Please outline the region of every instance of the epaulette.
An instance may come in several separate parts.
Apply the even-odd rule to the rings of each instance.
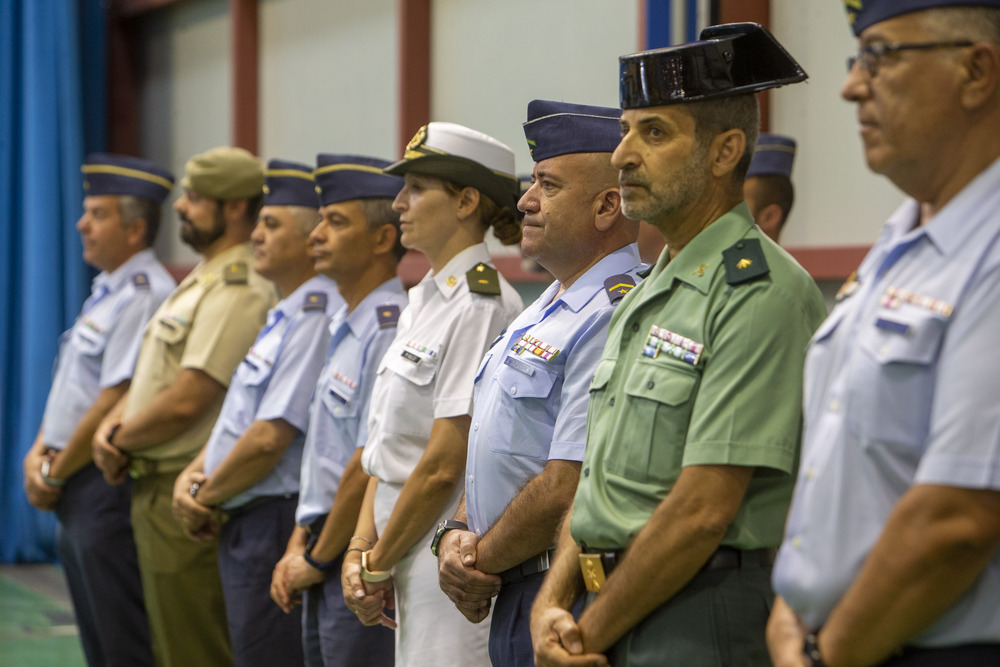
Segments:
[[[227,285],[240,284],[247,284],[248,278],[248,269],[246,263],[242,262],[235,262],[228,265],[224,271],[224,280]]]
[[[636,273],[640,278],[645,279],[649,276],[653,269],[656,264],[651,264],[643,268],[636,271]]]
[[[769,270],[759,239],[747,238],[738,241],[722,253],[727,283],[731,285],[739,284],[750,281],[768,274]]]
[[[150,288],[148,276],[145,272],[139,272],[132,276],[132,285],[138,289],[142,289],[147,290]]]
[[[390,304],[377,306],[377,315],[379,328],[382,329],[396,326],[400,315],[400,309],[398,305]]]
[[[466,273],[469,291],[477,294],[494,295],[501,295],[501,290],[497,271],[493,268],[483,263],[479,263]]]
[[[303,311],[316,311],[325,312],[327,306],[328,300],[327,294],[323,292],[310,292],[305,295],[302,308]]]
[[[604,282],[606,293],[612,305],[617,304],[630,290],[636,286],[635,280],[627,274],[618,274],[607,278]]]

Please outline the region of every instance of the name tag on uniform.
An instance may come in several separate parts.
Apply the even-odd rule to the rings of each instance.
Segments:
[[[508,366],[516,370],[529,376],[529,377],[535,375],[535,370],[531,365],[514,357],[508,356],[504,358],[503,363]]]
[[[347,398],[341,395],[332,389],[328,390],[329,395],[338,401],[343,404],[347,404],[348,401]]]
[[[875,324],[877,328],[902,335],[907,335],[910,331],[910,325],[905,323],[881,317],[876,320]]]
[[[407,350],[404,350],[401,355],[404,358],[418,365],[421,361],[421,358],[417,355]]]

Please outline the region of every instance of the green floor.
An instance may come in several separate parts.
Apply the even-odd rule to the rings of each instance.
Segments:
[[[86,665],[61,570],[51,565],[0,566],[0,665],[7,667],[74,667]]]

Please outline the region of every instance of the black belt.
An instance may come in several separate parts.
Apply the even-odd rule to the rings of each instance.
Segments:
[[[507,585],[520,582],[534,575],[546,572],[550,566],[551,557],[555,549],[548,549],[507,570],[500,573],[502,585]]]
[[[777,549],[773,547],[750,550],[742,550],[726,546],[719,546],[698,571],[703,572],[725,569],[738,569],[743,563],[756,563],[762,567],[769,567],[773,565],[776,559]],[[604,552],[588,549],[584,549],[584,553],[599,553],[606,577],[620,563],[626,550],[608,551]]]
[[[282,494],[284,495],[262,496],[258,497],[238,507],[223,510],[229,518],[234,518],[248,513],[264,505],[283,500],[289,500],[294,499],[297,501],[298,494]]]

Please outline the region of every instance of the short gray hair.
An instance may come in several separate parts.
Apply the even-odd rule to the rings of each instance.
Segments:
[[[695,121],[695,131],[697,140],[706,148],[717,135],[732,129],[740,129],[746,137],[746,146],[743,154],[732,174],[734,183],[742,183],[749,167],[758,138],[760,122],[760,115],[758,101],[754,93],[689,103],[685,105]]]
[[[118,195],[118,202],[119,212],[123,226],[127,226],[139,219],[144,219],[146,227],[144,240],[146,247],[153,247],[159,228],[161,213],[160,205],[148,199],[131,195]]]

